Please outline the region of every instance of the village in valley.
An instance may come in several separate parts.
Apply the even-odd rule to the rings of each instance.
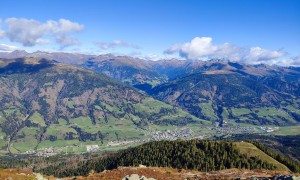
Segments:
[[[280,127],[272,127],[256,126],[258,127],[248,126],[244,127],[238,126],[225,126],[223,127],[217,126],[213,127],[207,127],[206,129],[212,133],[205,133],[200,130],[198,131],[193,131],[190,127],[176,128],[172,130],[168,129],[164,130],[155,130],[149,131],[149,135],[145,138],[141,139],[117,141],[110,141],[105,144],[79,144],[81,145],[76,144],[62,147],[54,147],[42,148],[35,150],[29,150],[22,154],[29,154],[46,157],[52,156],[58,154],[63,154],[74,153],[73,149],[80,148],[81,151],[75,153],[95,153],[100,152],[104,150],[110,149],[110,150],[133,146],[151,141],[170,140],[182,139],[186,140],[195,139],[209,139],[215,136],[225,135],[229,135],[241,133],[245,134],[264,133],[270,133],[278,130]]]

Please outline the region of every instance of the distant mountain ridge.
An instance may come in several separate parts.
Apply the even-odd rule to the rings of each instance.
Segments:
[[[78,64],[82,63],[91,58],[96,57],[95,55],[87,55],[78,53],[74,53],[56,52],[36,51],[36,52],[29,53],[23,50],[14,50],[16,51],[8,52],[0,52],[0,58],[7,59],[11,59],[29,57],[42,58],[50,60],[54,60],[65,63],[72,64]]]
[[[108,72],[116,79],[145,91],[152,96],[169,104],[183,108],[192,114],[200,118],[218,122],[221,126],[231,120],[232,124],[238,123],[263,124],[270,124],[279,126],[297,124],[300,120],[300,111],[298,111],[300,104],[299,100],[300,92],[300,73],[297,68],[263,65],[248,65],[223,60],[197,61],[167,60],[155,61],[151,61],[135,60],[146,64],[148,69],[131,66],[132,63],[118,63],[118,58],[107,61],[97,61],[93,60],[87,67],[100,72]],[[144,80],[138,81],[137,76]],[[153,75],[149,77],[149,71]],[[120,78],[115,76],[121,74]]]
[[[128,56],[100,55],[87,55],[67,53],[56,53],[37,52],[33,53],[27,53],[25,56],[43,57],[49,59],[61,62],[75,64],[108,75],[116,80],[144,91],[155,98],[163,101],[174,106],[179,107],[200,118],[219,123],[221,126],[229,122],[232,124],[240,123],[253,124],[269,124],[281,126],[284,125],[293,125],[300,122],[300,71],[299,67],[284,67],[280,66],[259,64],[260,65],[251,65],[238,62],[233,62],[226,60],[214,59],[207,61],[195,61],[172,59],[168,60],[148,61],[141,59]],[[13,52],[12,54],[24,56],[24,52]]]

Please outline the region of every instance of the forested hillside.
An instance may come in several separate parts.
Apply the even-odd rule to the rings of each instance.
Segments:
[[[232,142],[220,141],[184,140],[179,140],[175,141],[167,141],[151,142],[112,154],[105,157],[97,158],[79,164],[78,168],[70,169],[64,169],[68,164],[62,163],[58,166],[50,166],[40,171],[49,175],[53,174],[60,177],[68,176],[87,175],[90,171],[101,172],[104,170],[109,170],[114,169],[120,166],[135,166],[142,164],[147,166],[170,167],[181,169],[190,169],[202,171],[210,171],[234,168],[258,169],[281,170],[288,170],[287,167],[273,159],[268,162],[258,157],[262,154],[255,156],[251,156],[251,154],[245,154],[238,148],[236,144]],[[255,149],[255,146],[251,147]]]

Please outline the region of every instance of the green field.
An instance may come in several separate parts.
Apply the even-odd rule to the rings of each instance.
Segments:
[[[174,108],[172,106],[159,101],[155,100],[152,98],[147,98],[143,100],[142,103],[138,103],[133,106],[135,106],[135,110],[140,113],[148,114],[155,113],[159,112],[161,108],[172,109]]]
[[[106,144],[111,141],[125,141],[149,138],[150,132],[157,131],[173,130],[179,128],[190,127],[194,133],[193,136],[206,135],[208,138],[214,135],[219,137],[228,134],[241,133],[239,132],[219,132],[219,130],[212,130],[212,121],[204,120],[199,119],[178,108],[176,108],[151,98],[145,98],[142,103],[133,104],[136,113],[145,114],[145,116],[150,117],[150,114],[154,114],[163,109],[168,110],[157,116],[159,122],[167,121],[176,123],[186,117],[188,117],[196,122],[183,126],[159,124],[155,124],[155,121],[151,121],[147,120],[147,125],[142,128],[136,125],[144,119],[133,113],[128,113],[119,119],[110,113],[105,121],[104,116],[99,116],[94,125],[90,118],[81,116],[76,118],[71,118],[67,120],[60,118],[58,123],[48,125],[46,130],[43,135],[44,139],[39,143],[37,139],[42,132],[42,130],[46,125],[41,114],[35,112],[29,119],[32,123],[37,124],[37,127],[25,127],[19,130],[16,135],[16,139],[12,141],[12,147],[11,149],[13,153],[21,153],[30,150],[52,147],[62,148],[62,152],[66,151],[66,146],[68,146],[67,152],[86,152],[86,145],[97,144],[101,146],[101,150],[122,148],[122,146],[107,147]],[[243,108],[233,108],[231,109],[223,108],[222,117],[227,121],[229,126],[251,127],[253,125],[241,122],[237,123],[233,120],[228,118],[230,113],[238,117],[242,120],[248,118],[248,113],[255,112],[259,117],[263,117],[271,120],[275,119],[269,115],[279,116],[289,118],[287,114],[274,108],[259,108],[251,110]],[[276,135],[296,135],[300,134],[300,126],[284,126],[270,133]],[[111,106],[105,102],[99,105],[95,105],[94,108],[101,111],[108,111],[116,113],[122,113],[123,109],[116,106]],[[97,140],[93,141],[88,139],[85,141],[79,141],[79,135],[76,128],[80,128],[83,133],[97,134]],[[214,111],[211,102],[201,103],[202,111],[208,114]],[[4,150],[7,146],[5,138],[5,133],[0,130],[0,147]],[[66,134],[72,132],[75,139],[71,140],[65,140]],[[9,114],[19,110],[14,107],[12,107],[5,112]],[[49,137],[54,136],[58,139],[50,141]],[[252,133],[265,133],[259,129]],[[101,133],[104,137],[101,141],[98,134]],[[66,104],[70,108],[72,104]],[[216,118],[214,114],[210,118]],[[2,113],[0,111],[0,122]]]
[[[290,124],[294,124],[298,123],[297,121],[286,112],[283,109],[271,107],[262,107],[258,108],[249,109],[243,108],[231,108],[232,115],[240,121],[243,122],[247,121],[251,121],[255,122],[258,118],[264,119],[268,124],[278,124],[283,125]],[[298,113],[298,110],[292,106],[288,106],[287,109],[294,112]]]
[[[273,132],[271,133],[275,135],[280,135],[284,136],[289,135],[300,135],[300,125],[295,125],[297,126],[289,126],[279,127],[279,129]]]
[[[256,114],[260,117],[277,116],[285,117],[287,119],[291,119],[291,117],[286,113],[280,109],[274,108],[260,108],[258,109],[253,109],[255,110],[253,111],[258,110],[258,112]]]
[[[228,120],[229,118],[229,113],[227,109],[228,108],[223,108],[223,111],[221,115],[224,120]]]
[[[36,127],[25,127],[17,133],[17,137],[20,137],[16,140],[12,141],[12,148],[18,152],[24,152],[28,150],[34,150],[38,143],[38,142],[35,136],[37,134],[39,134],[40,130],[40,128]]]
[[[62,119],[59,119],[59,124],[51,124],[47,129],[45,133],[46,136],[54,135],[58,138],[56,139],[62,140],[64,139],[64,135],[68,132],[72,132],[76,134],[76,131],[68,125],[67,124],[66,120]]]
[[[6,137],[5,139],[6,135],[2,130],[0,127],[0,149],[5,149],[7,145],[7,140]]]
[[[30,121],[43,127],[47,126],[46,125],[42,115],[40,113],[36,112],[30,117],[29,118]]]
[[[199,103],[200,109],[201,107],[201,112],[206,116],[210,118],[212,120],[216,120],[217,118],[214,111],[213,107],[213,103],[210,101],[206,103]]]
[[[233,108],[231,109],[234,116],[238,117],[244,115],[246,115],[252,112],[251,111],[250,109],[242,108]]]

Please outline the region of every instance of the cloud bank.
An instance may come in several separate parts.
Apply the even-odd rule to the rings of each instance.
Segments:
[[[179,53],[180,56],[186,59],[195,60],[202,60],[214,58],[223,58],[228,59],[234,61],[242,61],[246,63],[251,64],[269,63],[285,55],[285,52],[279,51],[275,51],[264,49],[260,47],[253,47],[248,49],[239,47],[228,43],[225,43],[220,45],[216,45],[212,43],[212,37],[196,37],[189,42],[181,44],[175,44],[163,52],[166,54],[170,54]]]
[[[18,47],[10,45],[2,44],[0,44],[0,51],[9,51],[7,52],[13,51],[18,49]]]
[[[61,49],[72,45],[76,45],[80,42],[71,36],[71,33],[82,31],[85,27],[83,25],[66,19],[59,19],[58,21],[50,20],[43,23],[33,19],[19,18],[9,18],[5,20],[5,24],[6,28],[5,32],[0,30],[0,37],[7,37],[11,41],[20,43],[24,46],[30,47],[37,45],[50,44],[52,39],[55,39],[55,42],[60,45]]]
[[[296,66],[300,66],[300,55],[297,56],[292,58],[292,62],[290,62],[291,65]]]

